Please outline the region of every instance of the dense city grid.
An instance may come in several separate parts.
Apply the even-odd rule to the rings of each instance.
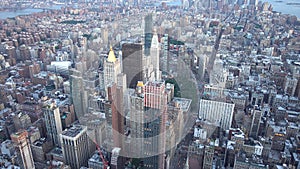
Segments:
[[[219,168],[234,169],[300,169],[300,21],[297,16],[276,12],[269,2],[254,0],[61,0],[54,1],[23,0],[0,0],[0,45],[0,168],[29,169],[55,168],[60,169],[213,169]],[[275,1],[291,7],[300,6],[300,2]]]

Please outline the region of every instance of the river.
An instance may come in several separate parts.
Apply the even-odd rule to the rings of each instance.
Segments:
[[[289,14],[297,16],[300,20],[300,5],[287,5],[287,3],[300,3],[300,0],[280,0],[283,2],[281,2],[278,0],[260,0],[263,2],[270,2],[268,3],[272,4],[274,12],[275,11],[280,12],[284,14]],[[176,5],[181,5],[181,0],[169,0],[168,2],[167,0],[167,5],[171,5],[169,6]],[[162,3],[158,3],[155,5],[159,5]]]
[[[284,0],[280,1],[276,0],[263,0],[261,1],[268,2],[273,5],[273,10],[285,14],[291,14],[297,16],[299,19],[300,17],[300,5],[287,5],[287,3],[299,3],[299,0]],[[14,11],[4,11],[0,12],[0,19],[4,19],[14,17],[20,15],[28,15],[34,13],[40,12],[44,11],[42,9],[38,9],[28,8],[29,9],[25,9]],[[169,5],[179,5],[181,4],[181,0],[175,0],[167,3]],[[48,8],[50,9],[59,9],[63,6],[61,5],[56,5],[54,6]]]
[[[300,5],[287,5],[287,3],[300,3],[300,1],[298,0],[282,0],[282,2],[277,0],[264,0],[262,1],[266,1],[270,3],[271,4],[272,4],[274,12],[275,11],[280,12],[284,14],[289,14],[294,15],[298,17],[299,20],[300,18]]]
[[[15,17],[21,15],[29,15],[35,13],[42,12],[43,10],[44,9],[29,8],[25,8],[27,9],[23,9],[14,11],[1,11],[0,14],[0,19],[3,19]],[[46,8],[49,9],[61,9],[62,5],[53,5],[53,6]]]

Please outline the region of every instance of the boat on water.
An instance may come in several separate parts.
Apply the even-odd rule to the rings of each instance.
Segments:
[[[299,6],[300,4],[300,3],[286,3],[286,5],[288,5]]]

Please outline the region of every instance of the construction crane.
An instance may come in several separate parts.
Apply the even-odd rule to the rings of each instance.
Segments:
[[[100,148],[100,147],[94,139],[93,142],[94,142],[99,153],[101,159],[104,167],[102,168],[105,169],[109,169],[110,168],[108,162],[104,157]]]

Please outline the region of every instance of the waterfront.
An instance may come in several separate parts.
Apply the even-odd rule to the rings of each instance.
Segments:
[[[299,3],[299,0],[290,0],[286,1],[272,0],[262,0],[262,2],[269,2],[273,7],[273,11],[280,12],[283,14],[289,14],[297,16],[299,19],[300,17],[300,5],[288,5],[288,3]],[[174,0],[172,1],[165,1],[168,3],[166,4],[172,6],[175,5],[181,5],[181,1],[179,0]],[[158,3],[155,5],[159,5],[162,3]]]
[[[12,11],[1,11],[0,14],[0,19],[12,18],[20,15],[29,15],[35,13],[42,12],[43,10],[44,9],[32,8],[25,8],[27,9],[23,9]],[[50,10],[52,9],[54,10],[59,9],[63,6],[61,5],[56,5],[46,8]]]
[[[28,15],[34,13],[41,12],[44,10],[40,9],[28,8],[30,9],[25,9],[13,11],[4,11],[0,12],[1,13],[0,18],[1,19],[3,19],[15,17],[21,15]]]
[[[272,4],[274,12],[275,11],[280,12],[284,14],[289,14],[297,16],[299,19],[300,17],[300,5],[287,5],[287,3],[297,3],[300,1],[296,0],[283,1],[273,0],[264,0],[269,3]],[[0,14],[0,19],[3,19],[15,17],[21,15],[28,15],[34,13],[41,12],[44,10],[42,9],[29,8],[20,10],[12,11],[1,11]],[[171,1],[166,4],[170,5],[181,5],[181,1],[179,0],[174,0],[176,1]],[[54,6],[47,8],[50,9],[59,9],[64,5],[54,5]],[[159,5],[162,3],[158,3],[155,5]]]
[[[287,3],[299,3],[299,0],[290,0],[286,1],[270,0],[266,0],[271,4],[272,4],[274,12],[275,11],[280,12],[284,14],[289,14],[297,16],[299,19],[300,17],[300,5],[287,5]]]

